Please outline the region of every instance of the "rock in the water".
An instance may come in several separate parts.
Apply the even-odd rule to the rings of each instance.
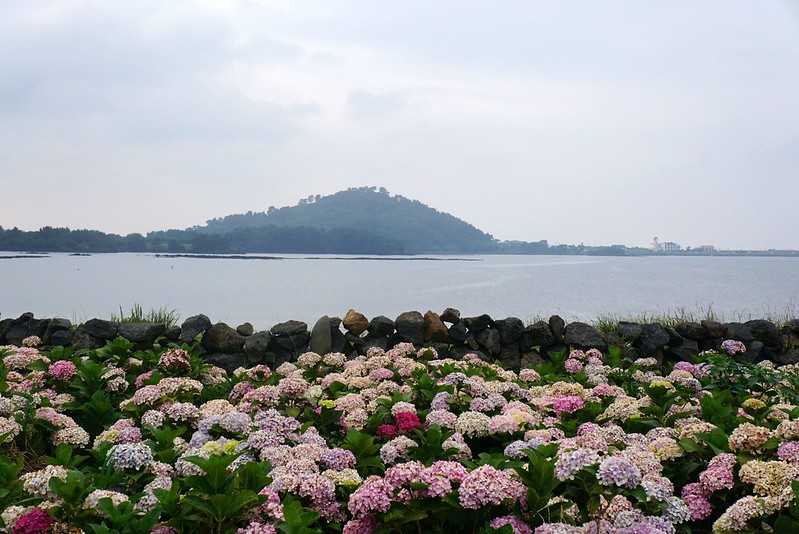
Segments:
[[[210,319],[207,316],[200,314],[188,318],[182,323],[181,328],[180,341],[187,343],[191,343],[198,335],[203,334],[212,326]]]
[[[271,334],[276,337],[287,336],[292,336],[300,334],[307,333],[307,324],[303,322],[294,320],[290,320],[285,322],[274,325],[271,329]]]
[[[548,323],[549,327],[557,343],[563,343],[565,338],[565,327],[566,325],[564,319],[557,315],[554,315],[549,318]]]
[[[487,328],[477,333],[475,337],[477,343],[493,356],[497,356],[501,351],[502,348],[501,343],[501,336],[498,330],[493,328]]]
[[[496,322],[496,326],[500,333],[502,346],[518,344],[524,330],[524,324],[519,318],[513,317],[509,317]]]
[[[384,316],[375,316],[370,322],[368,327],[369,335],[377,337],[387,337],[393,334],[395,328],[394,321]]]
[[[320,355],[324,355],[332,351],[332,336],[330,320],[328,316],[321,316],[314,325],[311,331],[310,344],[310,350]]]
[[[270,332],[266,331],[262,331],[247,337],[244,342],[244,351],[247,355],[247,356],[256,361],[262,360],[266,355],[268,351],[271,338]]]
[[[399,315],[395,321],[395,326],[398,336],[405,341],[415,344],[422,344],[424,337],[424,319],[421,313],[417,311],[409,311]]]
[[[667,331],[659,324],[655,323],[642,325],[642,332],[638,340],[638,346],[642,356],[655,356],[659,350],[662,350],[665,346],[669,344],[670,337]]]
[[[465,318],[464,321],[467,327],[471,333],[476,334],[494,325],[493,319],[487,314],[484,314],[476,317]]]
[[[460,311],[456,309],[452,308],[446,308],[442,313],[440,317],[442,321],[452,324],[454,324],[460,321]]]
[[[81,329],[90,335],[101,340],[109,340],[115,338],[118,332],[118,328],[117,324],[110,321],[95,318],[88,321],[81,326]]]
[[[245,338],[232,328],[224,323],[217,323],[205,332],[202,339],[202,343],[205,349],[210,353],[237,353],[242,351],[245,342]]]
[[[349,309],[343,319],[343,325],[346,330],[356,336],[360,336],[369,326],[369,321],[363,314],[353,309]]]
[[[690,340],[700,341],[708,337],[708,331],[702,324],[695,322],[683,322],[675,325],[675,329],[683,338],[692,339]]]
[[[423,317],[424,321],[424,341],[443,342],[448,339],[448,331],[442,320],[440,318],[436,313],[428,310]]]
[[[154,341],[166,331],[166,326],[161,323],[121,323],[118,330],[118,334],[122,337],[134,343],[145,345],[152,345]]]
[[[641,324],[632,322],[624,321],[619,321],[617,325],[617,330],[620,336],[624,339],[632,342],[637,341],[643,332],[643,328]]]
[[[575,347],[582,349],[595,348],[602,350],[606,349],[606,342],[597,329],[590,325],[580,322],[573,322],[566,325],[564,339],[566,344]]]
[[[240,335],[245,336],[251,336],[254,332],[254,328],[252,324],[248,322],[243,323],[237,326],[236,330]]]
[[[248,363],[247,356],[242,353],[213,353],[202,356],[205,362],[225,369],[228,373],[232,373],[236,369],[240,367],[247,367]]]
[[[458,321],[451,326],[448,331],[449,339],[455,343],[464,343],[466,340],[468,335],[466,326],[464,321]]]

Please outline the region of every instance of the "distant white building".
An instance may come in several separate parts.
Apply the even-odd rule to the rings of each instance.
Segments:
[[[714,246],[710,245],[704,245],[697,247],[695,250],[701,251],[699,252],[703,254],[707,254],[711,255],[714,254],[716,250]]]
[[[663,243],[662,248],[663,251],[668,253],[669,252],[677,252],[681,250],[681,246],[677,243],[668,241],[668,242]]]

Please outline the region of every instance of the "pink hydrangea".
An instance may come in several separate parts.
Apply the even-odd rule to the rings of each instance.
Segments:
[[[398,430],[402,433],[406,433],[421,427],[421,422],[417,414],[412,412],[401,412],[394,415]]]
[[[721,343],[721,347],[728,355],[732,356],[738,353],[746,352],[746,348],[743,342],[729,339],[725,340]]]
[[[573,395],[558,397],[553,403],[553,408],[558,415],[565,413],[572,413],[584,408],[585,402],[581,397]]]
[[[77,372],[77,368],[71,361],[65,360],[59,360],[50,365],[48,369],[50,376],[59,381],[66,382],[72,379]]]
[[[532,534],[533,531],[531,527],[526,524],[521,518],[513,515],[507,515],[492,519],[490,523],[491,528],[500,529],[505,526],[510,525],[514,533],[515,534]]]
[[[566,360],[564,366],[566,371],[571,374],[575,374],[581,372],[584,367],[583,363],[579,360],[574,358],[570,358]]]
[[[498,505],[505,501],[516,501],[526,495],[526,487],[508,474],[489,465],[482,465],[471,472],[465,477],[459,488],[459,502],[465,509],[478,509],[484,506],[493,505]]]

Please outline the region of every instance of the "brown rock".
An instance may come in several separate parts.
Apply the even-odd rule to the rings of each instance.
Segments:
[[[343,320],[343,325],[346,330],[355,335],[358,336],[368,329],[369,323],[368,319],[362,314],[351,308],[346,314]]]
[[[427,311],[424,316],[424,341],[433,341],[442,342],[447,340],[448,334],[447,328],[444,324],[439,315],[431,311]]]

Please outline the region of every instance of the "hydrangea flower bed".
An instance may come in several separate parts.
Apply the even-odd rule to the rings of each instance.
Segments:
[[[142,352],[121,338],[100,349],[73,353],[69,349],[37,350],[37,340],[0,348],[0,526],[10,533],[254,533],[493,532],[524,534],[731,532],[799,532],[799,368],[736,362],[736,344],[724,342],[722,353],[704,353],[696,363],[623,358],[621,349],[579,351],[553,356],[535,369],[507,370],[469,354],[461,360],[439,358],[434,350],[401,343],[387,352],[373,347],[365,356],[306,353],[274,369],[261,365],[229,373],[203,362],[198,345],[159,345]]]

